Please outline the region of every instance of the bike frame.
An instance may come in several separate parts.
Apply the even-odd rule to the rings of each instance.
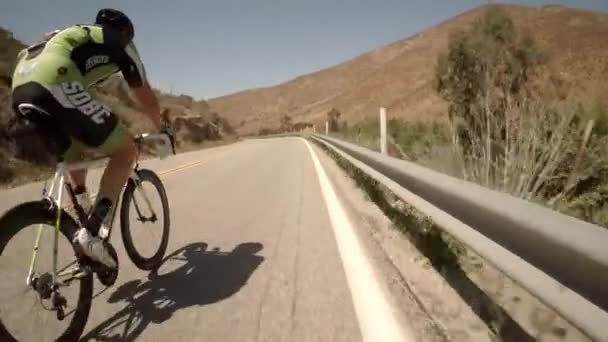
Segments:
[[[94,159],[96,160],[72,163],[68,163],[61,161],[58,163],[48,192],[46,190],[46,182],[43,191],[43,198],[51,202],[57,209],[57,214],[53,231],[53,266],[52,275],[53,283],[57,285],[57,279],[61,277],[72,276],[67,282],[85,275],[86,274],[69,268],[73,265],[77,263],[77,260],[69,264],[61,270],[58,270],[57,260],[59,239],[63,200],[63,194],[66,189],[70,198],[72,206],[75,208],[81,222],[85,214],[82,208],[77,201],[73,190],[70,183],[65,181],[70,171],[75,170],[89,169],[93,166],[109,160],[109,158]],[[139,166],[139,155],[141,152],[142,141],[151,140],[161,141],[167,148],[172,145],[166,134],[152,134],[144,133],[135,139],[137,146],[137,156],[133,171],[129,178],[139,185],[140,181],[138,174]],[[27,286],[31,286],[36,262],[44,225],[39,224],[36,236],[31,260],[26,280]],[[118,204],[116,200],[109,217],[108,234],[104,239],[108,240],[110,238]],[[143,198],[150,212],[154,213],[151,203],[144,188],[137,185],[137,190]],[[164,160],[168,154],[165,150],[159,157]]]

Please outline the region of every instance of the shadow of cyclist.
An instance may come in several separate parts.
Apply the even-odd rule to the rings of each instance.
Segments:
[[[134,280],[124,283],[111,294],[108,302],[112,303],[122,301],[129,303],[123,309],[91,330],[88,334],[82,337],[82,341],[94,340],[103,341],[133,341],[143,332],[150,323],[158,324],[171,318],[176,311],[192,306],[214,303],[227,298],[239,291],[263,260],[262,256],[256,255],[264,246],[259,243],[242,243],[229,252],[223,252],[216,249],[209,251],[205,242],[189,244],[167,256],[159,271],[150,273],[148,281]],[[178,267],[163,274],[163,268],[175,266],[173,264]]]

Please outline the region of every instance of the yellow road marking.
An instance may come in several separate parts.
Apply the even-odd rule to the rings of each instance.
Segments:
[[[205,163],[217,158],[217,154],[215,157],[213,157],[203,160],[188,163],[172,169],[162,171],[157,173],[160,177],[174,173],[178,171],[197,166]],[[89,197],[90,200],[94,200],[98,193],[97,191],[96,193],[90,194]],[[69,205],[65,206],[64,209],[69,209],[73,207],[70,203]],[[227,147],[231,145],[226,145],[228,146],[224,146],[222,147]]]
[[[181,170],[197,166],[216,159],[223,154],[219,153],[213,153],[204,160],[201,160],[182,165],[173,169],[165,170],[161,172],[158,172],[158,175],[161,176],[169,174],[174,173]],[[232,143],[228,145],[222,146],[216,148],[216,152],[221,149],[221,150],[230,148],[230,149],[234,147]]]
[[[166,170],[161,172],[158,172],[159,177],[162,176],[170,174],[181,170],[203,164],[209,161],[210,160],[201,160],[203,161],[198,161],[189,163],[178,167],[173,169]],[[89,195],[89,199],[92,200],[96,197],[98,193],[94,193]],[[63,209],[68,209],[72,207],[72,205],[68,205]]]
[[[204,163],[208,161],[209,160],[202,160],[204,161],[199,161],[193,162],[177,167],[173,169],[167,170],[160,172],[159,171],[159,176],[161,176],[176,172],[184,169],[193,167]]]

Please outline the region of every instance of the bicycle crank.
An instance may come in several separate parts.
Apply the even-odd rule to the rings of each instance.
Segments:
[[[104,286],[108,287],[113,286],[118,276],[118,270],[119,266],[117,253],[113,246],[106,240],[103,241],[105,247],[115,261],[117,265],[115,269],[110,268],[98,262],[93,260],[86,255],[82,250],[78,243],[74,242],[74,247],[76,256],[81,266],[91,271],[96,274],[98,279]]]
[[[99,263],[95,262],[92,266],[93,271],[97,274],[98,279],[104,286],[109,287],[115,283],[118,276],[118,272],[119,266],[117,253],[114,248],[111,244],[104,240],[104,244],[110,254],[114,259],[116,263],[116,269],[109,268]]]

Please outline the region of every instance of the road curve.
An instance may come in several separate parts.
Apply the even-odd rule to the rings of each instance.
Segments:
[[[357,239],[355,231],[345,225],[357,224],[346,216],[340,219],[340,203],[328,204],[327,180],[319,177],[318,169],[323,168],[303,139],[286,138],[267,140],[252,140],[218,148],[179,155],[166,161],[148,161],[142,164],[160,173],[170,201],[172,226],[167,259],[157,274],[149,274],[135,268],[127,257],[117,229],[111,239],[121,261],[120,274],[116,284],[96,297],[83,340],[204,341],[359,341],[388,332],[393,341],[413,341],[409,327],[397,310],[390,306],[391,298],[373,276],[373,265],[360,265],[369,261],[362,250],[352,249]],[[23,200],[36,199],[41,189],[40,183],[0,192],[0,213]],[[373,315],[388,322],[385,326],[370,324],[369,317]],[[335,232],[336,225],[350,236],[348,241]],[[100,177],[97,170],[91,174],[91,188]],[[8,310],[0,304],[0,315]],[[96,281],[96,293],[103,287]],[[31,247],[24,245],[27,256]]]

